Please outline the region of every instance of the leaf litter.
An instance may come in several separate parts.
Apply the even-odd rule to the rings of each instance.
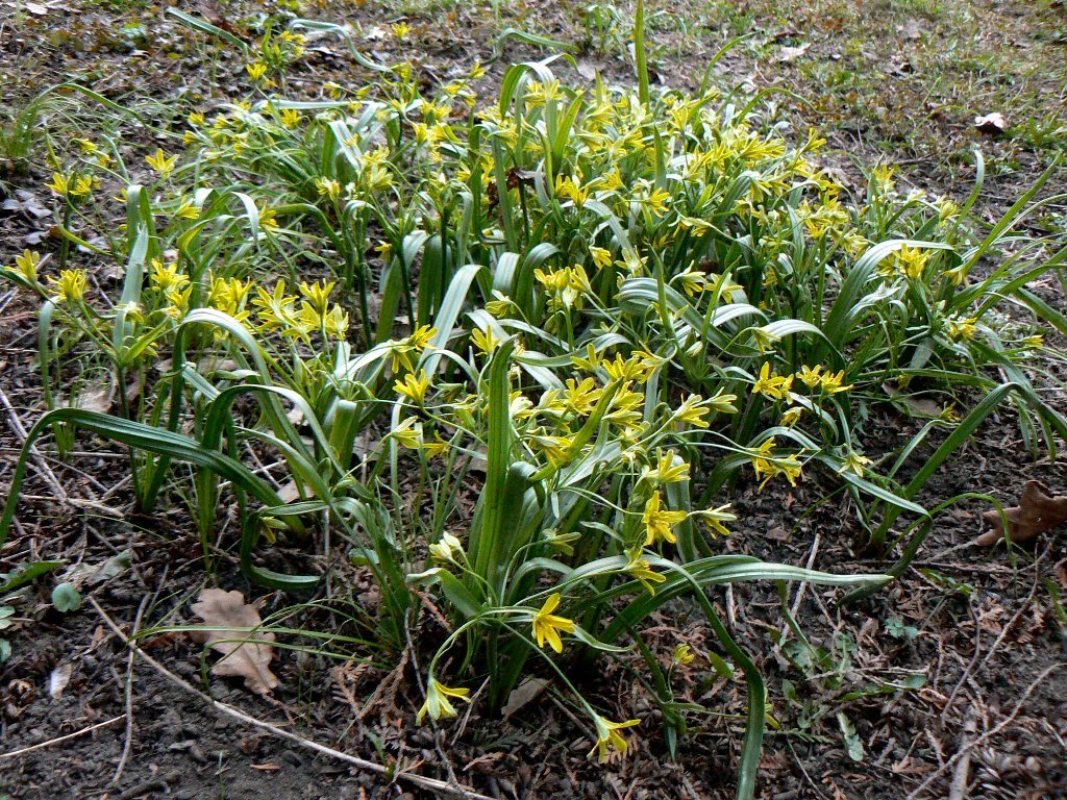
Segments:
[[[269,695],[280,682],[269,667],[273,654],[274,633],[256,631],[262,623],[257,607],[246,602],[241,592],[210,588],[202,591],[191,609],[205,623],[205,629],[196,629],[190,632],[196,641],[209,646],[223,656],[212,668],[212,673],[218,676],[243,678],[246,688],[259,695]]]

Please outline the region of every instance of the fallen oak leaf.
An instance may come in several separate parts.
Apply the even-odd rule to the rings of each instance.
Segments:
[[[242,677],[248,690],[261,695],[267,695],[280,683],[269,667],[273,654],[274,633],[252,633],[262,622],[256,606],[246,603],[240,591],[226,591],[219,589],[204,589],[190,609],[205,622],[205,626],[223,629],[243,629],[246,634],[236,630],[193,630],[190,635],[201,643],[207,645],[224,656],[212,666],[212,672],[219,676]],[[255,638],[240,641],[242,635]]]
[[[1067,522],[1067,495],[1051,496],[1047,487],[1038,481],[1032,480],[1025,484],[1018,506],[1003,509],[1008,523],[1007,537],[1014,542],[1024,542]],[[976,539],[976,544],[983,546],[992,546],[1005,537],[1001,514],[995,509],[983,513],[983,519],[994,529],[983,534]]]

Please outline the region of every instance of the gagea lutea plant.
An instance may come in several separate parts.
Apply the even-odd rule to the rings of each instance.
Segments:
[[[725,496],[736,481],[796,483],[820,469],[862,498],[860,520],[876,547],[888,548],[893,522],[909,514],[902,564],[914,554],[933,514],[915,501],[926,479],[1003,399],[1016,402],[1024,433],[1051,446],[1067,423],[1035,393],[1024,368],[1028,355],[1043,347],[1041,324],[1067,332],[1067,320],[1026,289],[1027,282],[1063,264],[1064,248],[1012,235],[1013,226],[1038,206],[1035,187],[983,236],[974,234],[968,214],[981,186],[961,208],[942,198],[897,193],[890,168],[873,170],[865,198],[852,198],[817,161],[822,139],[812,131],[793,144],[760,117],[760,100],[649,88],[640,1],[636,29],[637,93],[597,83],[579,90],[560,81],[555,58],[512,66],[491,103],[478,99],[481,66],[424,92],[411,65],[379,66],[373,85],[323,87],[320,98],[294,100],[272,93],[300,52],[305,21],[245,49],[253,96],[189,114],[181,148],[147,153],[144,166],[122,164],[118,149],[87,140],[58,167],[49,188],[68,216],[108,204],[99,184],[121,182],[127,230],[92,250],[124,275],[116,297],[92,284],[70,247],[50,256],[27,251],[2,273],[42,300],[39,359],[49,410],[32,429],[0,522],[0,542],[11,527],[30,446],[49,430],[63,446],[78,428],[128,447],[140,508],[186,498],[211,569],[221,505],[237,504],[239,562],[251,581],[292,592],[318,587],[322,576],[266,569],[260,552],[279,538],[329,552],[339,541],[380,590],[378,608],[360,610],[363,632],[385,655],[402,652],[415,626],[422,593],[440,610],[446,633],[424,662],[421,720],[443,720],[486,681],[485,704],[495,710],[531,672],[552,675],[589,719],[593,755],[623,751],[640,720],[607,718],[575,679],[572,664],[637,651],[646,666],[640,678],[658,702],[671,751],[693,709],[673,702],[670,673],[643,634],[650,616],[676,598],[700,608],[724,656],[743,673],[750,691],[738,797],[752,797],[766,712],[763,678],[716,612],[711,588],[743,580],[809,581],[873,592],[887,576],[826,574],[722,552],[718,542],[736,519]],[[937,397],[941,409],[888,470],[863,455],[863,424],[876,404],[910,409],[923,396]],[[116,414],[65,406],[54,386],[70,363],[95,366],[119,387]],[[930,430],[954,429],[927,466],[904,486],[894,478]],[[225,32],[179,12],[180,21],[228,41]],[[1027,321],[1000,316],[1005,302],[1028,311]],[[968,411],[974,389],[988,396]]]

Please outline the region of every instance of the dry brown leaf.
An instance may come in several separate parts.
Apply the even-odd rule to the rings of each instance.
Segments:
[[[71,397],[70,405],[74,408],[101,413],[106,413],[110,411],[115,400],[116,387],[112,376],[108,375],[107,377],[84,385],[78,393]]]
[[[1024,542],[1067,522],[1067,495],[1052,496],[1044,485],[1038,481],[1032,480],[1025,484],[1018,506],[1004,509],[1004,514],[1008,521],[1008,537],[1014,542]],[[994,509],[983,513],[983,519],[994,529],[981,535],[975,542],[981,546],[993,546],[1005,536],[1000,514]]]
[[[280,683],[269,667],[273,654],[274,634],[257,632],[248,635],[253,641],[237,641],[245,635],[237,631],[215,630],[199,630],[192,633],[196,640],[209,646],[224,656],[211,668],[213,673],[220,676],[242,677],[249,691],[266,696]],[[204,589],[191,609],[207,626],[225,628],[255,628],[261,624],[261,618],[255,606],[246,603],[241,592],[216,589]]]
[[[502,710],[503,717],[507,719],[538,697],[551,682],[540,678],[528,678],[511,692],[507,701]]]
[[[996,136],[1004,133],[1007,127],[1007,123],[1003,115],[999,112],[995,112],[988,114],[974,117],[974,126],[979,132]]]

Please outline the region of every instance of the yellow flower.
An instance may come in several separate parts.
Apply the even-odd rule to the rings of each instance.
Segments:
[[[588,415],[600,398],[601,391],[595,384],[593,378],[587,377],[579,381],[574,378],[567,378],[564,394],[565,401],[569,410],[578,415]]]
[[[68,176],[54,171],[52,178],[52,182],[46,186],[60,196],[73,198],[86,197],[91,194],[95,181],[89,176]]]
[[[72,270],[63,270],[58,278],[50,277],[49,284],[55,292],[55,301],[60,302],[78,302],[82,300],[87,287],[87,277],[85,271],[77,268]]]
[[[823,390],[829,394],[835,394],[847,391],[854,387],[851,385],[843,385],[844,377],[844,371],[842,370],[835,373],[827,372],[821,376],[820,382]]]
[[[415,417],[407,417],[396,427],[391,432],[392,437],[403,447],[410,449],[419,449],[422,445],[423,439],[422,428],[421,424],[416,421]]]
[[[320,196],[325,197],[336,202],[340,197],[341,193],[341,184],[336,180],[321,177],[315,179],[315,184]]]
[[[819,365],[812,368],[805,365],[796,373],[796,377],[810,389],[816,388],[820,382],[820,374],[825,367]]]
[[[412,29],[409,25],[402,21],[397,23],[392,24],[391,29],[394,36],[399,42],[406,38]]]
[[[188,115],[187,120],[188,123],[193,126],[201,126],[205,124],[206,119],[204,113],[200,111],[193,111]]]
[[[424,370],[420,370],[417,374],[413,373],[408,373],[402,381],[396,381],[394,385],[394,389],[399,394],[407,397],[420,406],[423,402],[427,391],[430,385],[430,381]]]
[[[321,281],[310,284],[305,282],[299,283],[298,288],[300,293],[316,312],[321,315],[325,315],[328,305],[328,299],[336,284],[335,281]]]
[[[660,540],[673,544],[677,540],[672,528],[685,520],[688,515],[683,511],[677,511],[663,510],[660,492],[656,490],[646,502],[643,513],[642,520],[646,530],[645,546],[651,546]]]
[[[15,257],[15,271],[29,283],[36,283],[38,279],[38,266],[41,261],[41,257],[39,253],[25,249],[21,255]]]
[[[285,108],[280,111],[280,120],[285,127],[291,129],[296,128],[300,123],[302,119],[301,115],[296,109],[290,108]]]
[[[895,187],[895,182],[893,179],[895,171],[894,166],[882,164],[875,167],[871,174],[872,182],[876,183],[881,190],[886,191],[890,191]]]
[[[555,194],[558,198],[571,200],[577,208],[581,208],[588,198],[589,194],[588,189],[583,188],[571,176],[557,175],[555,182]]]
[[[693,663],[696,658],[696,654],[692,650],[690,645],[683,643],[676,646],[672,655],[672,663],[682,666],[687,666]]]
[[[181,320],[188,313],[191,296],[194,287],[190,285],[181,290],[173,290],[165,294],[168,305],[163,310],[164,314],[170,318],[176,320]]]
[[[278,280],[272,292],[261,286],[256,287],[256,295],[251,304],[258,309],[258,316],[260,323],[266,330],[285,329],[293,326],[296,321],[295,305],[297,300],[295,296],[286,294],[285,280]],[[225,312],[227,307],[233,306],[225,284],[217,279],[213,283],[209,300],[210,304]]]
[[[779,423],[783,427],[794,427],[799,421],[804,411],[804,407],[799,405],[790,407],[782,413]]]
[[[470,703],[469,688],[455,688],[447,687],[431,677],[428,682],[426,699],[423,705],[417,713],[416,721],[420,726],[427,713],[434,721],[444,718],[456,717],[457,713],[449,698],[456,698]]]
[[[929,258],[929,252],[903,245],[895,254],[895,266],[899,273],[908,278],[916,280],[922,277]]]
[[[168,177],[173,171],[177,162],[178,158],[177,154],[168,157],[159,147],[155,154],[144,157],[147,164],[164,178]]]
[[[340,305],[335,304],[330,308],[329,312],[322,317],[322,324],[327,333],[339,339],[343,339],[349,327],[349,316]]]
[[[865,472],[865,467],[871,463],[870,459],[860,454],[850,450],[838,471],[840,473],[851,472],[862,478]]]
[[[648,205],[649,210],[653,213],[659,215],[663,214],[667,209],[667,204],[671,196],[669,192],[664,189],[657,189],[650,192],[642,202]]]
[[[423,325],[416,328],[414,332],[408,337],[408,344],[418,352],[420,352],[429,346],[433,338],[437,333],[436,328],[428,325]]]
[[[152,259],[149,279],[152,287],[159,290],[165,295],[173,291],[181,291],[189,282],[189,278],[183,273],[179,271],[176,263],[165,264],[159,259]]]
[[[674,415],[677,420],[695,427],[704,429],[708,428],[710,423],[703,418],[709,415],[713,405],[717,410],[729,413],[737,410],[729,403],[735,398],[731,395],[724,395],[720,394],[706,402],[700,395],[690,394],[683,402]]]
[[[718,507],[701,511],[694,512],[694,516],[705,521],[714,532],[723,536],[729,536],[730,532],[725,526],[725,522],[732,522],[737,520],[737,515],[729,511],[731,504],[725,504]]]
[[[484,354],[490,354],[500,344],[500,340],[496,338],[491,327],[486,327],[484,331],[480,328],[475,328],[471,334],[471,339],[472,343],[478,351]]]
[[[603,367],[609,379],[613,381],[618,380],[630,381],[635,379],[644,384],[648,377],[647,371],[639,359],[631,358],[625,360],[621,354],[616,354],[615,360],[595,360],[595,351],[591,343],[587,347],[589,359],[583,359],[572,357],[572,362],[581,368],[588,368],[591,372],[598,364]],[[586,362],[590,365],[587,367]]]
[[[512,301],[506,296],[494,290],[494,299],[486,302],[485,309],[489,314],[498,319],[506,316],[513,305]]]
[[[599,751],[599,762],[604,763],[608,757],[609,749],[613,749],[621,754],[627,750],[629,743],[618,731],[639,725],[641,721],[636,719],[619,722],[614,722],[595,714],[594,721],[597,734],[596,742],[589,755]]]
[[[70,186],[70,182],[69,178],[61,173],[54,172],[52,176],[52,182],[46,185],[51,190],[58,195],[62,196],[66,196]]]
[[[688,296],[692,297],[705,291],[708,287],[707,279],[705,274],[697,270],[689,270],[676,276],[681,281],[683,289]]]
[[[654,584],[666,582],[667,578],[663,575],[652,570],[650,564],[647,560],[636,555],[632,555],[630,560],[624,569],[625,572],[638,581],[646,588],[650,595],[655,595],[655,588]]]
[[[175,211],[174,216],[179,219],[192,220],[198,219],[200,214],[200,210],[191,200],[183,200]]]
[[[974,339],[978,332],[976,318],[971,318],[953,317],[948,320],[948,334],[950,339],[954,341],[958,341],[962,340],[969,341]]]
[[[267,70],[267,65],[257,61],[246,65],[246,70],[251,80],[257,82],[266,76]]]
[[[437,543],[429,545],[428,549],[432,557],[436,560],[442,562],[451,562],[455,560],[457,556],[463,556],[462,544],[458,538],[449,532],[445,531],[440,539]]]
[[[561,466],[568,460],[570,448],[573,442],[570,437],[536,434],[530,436],[530,443],[542,451],[552,465]]]
[[[802,466],[795,455],[789,455],[784,457],[772,455],[775,447],[775,437],[772,436],[765,440],[751,457],[751,462],[755,471],[757,479],[764,478],[758,486],[762,490],[768,481],[777,475],[784,475],[792,486],[796,486],[796,479],[801,476]]]
[[[552,614],[560,604],[562,599],[560,593],[553,593],[546,601],[540,610],[536,612],[532,620],[532,630],[539,647],[544,647],[545,641],[557,653],[561,653],[563,646],[559,631],[566,633],[573,633],[575,629],[575,624],[573,620]]]
[[[611,265],[613,260],[611,252],[609,250],[595,246],[590,246],[589,249],[594,264],[599,270]]]
[[[258,209],[259,219],[259,224],[263,227],[271,229],[277,228],[278,224],[277,219],[277,211],[265,204],[262,208]]]
[[[675,454],[671,451],[665,451],[658,454],[658,462],[655,470],[646,466],[641,477],[652,479],[660,483],[668,483],[684,481],[689,479],[689,465],[680,459],[676,459]]]
[[[959,213],[960,209],[958,205],[952,201],[946,198],[941,198],[935,202],[939,212],[939,222],[942,224],[956,217]]]
[[[774,399],[783,400],[788,399],[794,376],[785,377],[772,374],[770,370],[770,362],[764,362],[759,373],[759,377],[752,387],[752,394],[762,394]]]

